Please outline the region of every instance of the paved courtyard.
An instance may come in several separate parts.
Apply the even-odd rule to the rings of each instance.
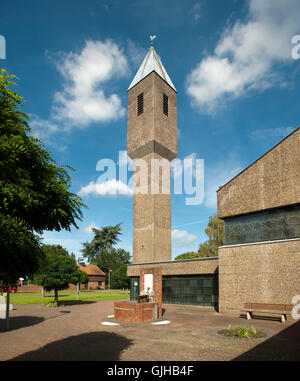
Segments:
[[[47,308],[43,305],[15,305],[15,310],[11,312],[11,331],[5,332],[5,320],[0,320],[0,360],[113,360],[146,360],[160,361],[173,360],[189,360],[193,361],[218,360],[300,360],[300,322],[290,321],[285,324],[272,320],[253,319],[250,322],[243,318],[233,317],[218,314],[214,310],[197,307],[188,307],[169,305],[164,305],[164,314],[163,318],[170,321],[169,325],[135,324],[122,324],[118,326],[102,326],[101,321],[112,321],[107,316],[113,313],[113,301],[109,300],[91,302],[84,302],[77,304],[65,302],[65,306],[57,308]],[[222,337],[216,333],[218,329],[227,328],[230,323],[233,327],[242,326],[252,326],[267,333],[267,337],[263,339],[238,339]]]

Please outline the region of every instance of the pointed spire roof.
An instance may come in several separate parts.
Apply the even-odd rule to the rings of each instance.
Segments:
[[[128,89],[129,90],[133,87],[148,75],[152,72],[154,71],[172,88],[177,92],[177,91],[165,69],[162,63],[153,46],[150,46],[150,48],[140,67],[130,85]]]

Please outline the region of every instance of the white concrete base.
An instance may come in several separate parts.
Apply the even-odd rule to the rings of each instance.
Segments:
[[[102,322],[101,325],[111,326],[115,326],[120,325],[119,323],[109,322]]]
[[[152,323],[154,325],[161,325],[168,324],[171,322],[167,320],[163,320],[165,321],[160,321]]]

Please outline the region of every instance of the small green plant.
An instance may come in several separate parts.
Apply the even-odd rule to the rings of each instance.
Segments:
[[[249,338],[249,329],[247,326],[246,328],[242,327],[238,327],[237,332],[238,337],[245,338]]]
[[[258,331],[253,327],[250,328],[241,326],[237,328],[233,328],[230,324],[227,329],[224,329],[217,332],[220,334],[228,337],[245,338],[262,338],[266,336],[266,333]]]

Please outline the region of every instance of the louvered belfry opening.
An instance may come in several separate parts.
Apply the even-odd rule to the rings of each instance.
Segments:
[[[138,116],[143,113],[144,100],[143,93],[142,93],[137,96],[137,114]]]
[[[167,117],[168,115],[168,96],[164,94],[163,95],[163,112]]]

